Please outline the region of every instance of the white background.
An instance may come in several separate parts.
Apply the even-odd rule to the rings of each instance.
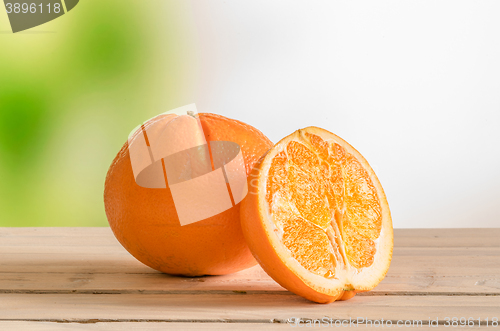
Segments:
[[[299,128],[314,125],[330,130],[348,141],[366,157],[381,180],[388,198],[395,228],[446,227],[498,227],[500,223],[500,147],[500,21],[500,1],[291,1],[247,0],[212,1],[192,1],[193,19],[197,28],[198,50],[196,103],[200,112],[214,112],[252,124],[275,142]]]

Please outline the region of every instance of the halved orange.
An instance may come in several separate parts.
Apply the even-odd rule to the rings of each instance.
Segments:
[[[315,302],[324,303],[351,298],[358,292],[371,290],[384,278],[391,261],[393,245],[393,230],[389,207],[382,187],[374,172],[362,155],[344,140],[330,132],[315,126],[296,131],[280,141],[256,164],[249,178],[249,193],[241,205],[241,219],[244,236],[254,256],[266,272],[276,281],[288,290]]]

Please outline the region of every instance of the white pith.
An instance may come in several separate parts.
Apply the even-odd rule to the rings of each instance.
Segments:
[[[291,141],[301,142],[301,132],[308,132],[318,136],[328,143],[338,143],[349,153],[356,157],[368,173],[377,192],[382,210],[382,227],[379,237],[375,240],[376,250],[373,263],[369,267],[358,269],[349,265],[348,259],[345,267],[337,263],[334,278],[327,278],[316,274],[303,267],[281,243],[282,230],[277,228],[273,220],[266,200],[267,176],[263,175],[259,176],[257,191],[261,215],[264,222],[264,227],[271,244],[275,249],[277,254],[284,264],[291,270],[305,283],[322,293],[333,295],[344,289],[351,290],[370,290],[382,280],[386,272],[392,256],[392,222],[385,195],[381,186],[375,174],[364,158],[353,147],[337,136],[325,130],[311,127],[296,132],[280,141],[265,157],[260,168],[261,174],[267,174],[273,159],[278,153],[286,149],[287,144]]]

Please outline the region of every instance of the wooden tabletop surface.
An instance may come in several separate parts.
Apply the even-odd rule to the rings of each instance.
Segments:
[[[437,329],[500,329],[500,229],[395,229],[395,245],[392,263],[387,276],[373,291],[361,294],[348,301],[323,305],[310,302],[289,292],[270,279],[259,266],[232,275],[187,278],[165,275],[147,267],[136,260],[117,242],[109,228],[0,228],[0,330],[269,330],[311,326],[322,327],[354,327],[379,326],[398,328],[403,322],[408,327],[428,328],[429,323],[438,325]]]

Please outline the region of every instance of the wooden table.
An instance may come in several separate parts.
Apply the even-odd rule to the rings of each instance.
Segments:
[[[283,289],[265,274],[258,266],[232,275],[191,278],[174,277],[156,272],[137,261],[120,246],[108,228],[0,228],[0,330],[198,330],[269,330],[308,326],[316,319],[324,320],[323,326],[336,326],[355,327],[357,318],[368,319],[397,329],[397,323],[412,323],[416,328],[420,319],[426,329],[430,321],[439,325],[437,329],[470,329],[485,328],[488,319],[488,330],[500,330],[500,326],[493,328],[492,318],[500,318],[500,229],[428,229],[396,230],[394,256],[388,275],[376,289],[347,301],[323,305],[309,302]],[[447,327],[448,318],[473,318],[474,325],[463,327]],[[298,318],[302,321],[300,325],[287,323]]]

